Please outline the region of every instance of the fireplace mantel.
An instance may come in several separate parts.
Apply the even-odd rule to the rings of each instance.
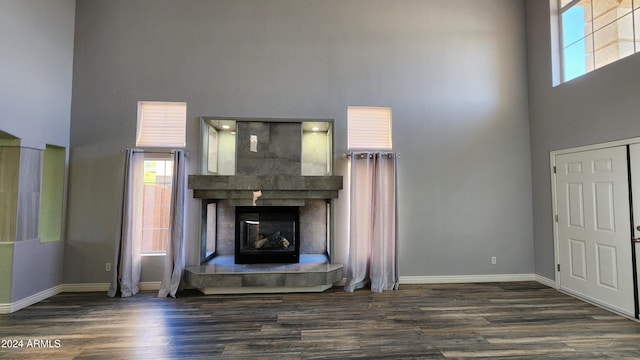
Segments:
[[[193,197],[202,199],[219,200],[230,200],[234,206],[304,206],[305,199],[333,199],[338,197],[338,191],[343,188],[343,176],[311,176],[277,175],[188,175],[188,188],[193,190]],[[261,195],[256,197],[258,190]]]

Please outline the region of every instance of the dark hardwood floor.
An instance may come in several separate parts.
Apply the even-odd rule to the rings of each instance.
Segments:
[[[333,288],[323,293],[242,295],[202,295],[194,291],[181,292],[177,299],[156,297],[156,292],[145,292],[130,298],[109,298],[103,293],[63,293],[12,314],[0,315],[0,358],[5,359],[258,359],[337,359],[352,358],[375,359],[458,359],[462,358],[521,359],[640,359],[640,324],[578,300],[535,282],[511,283],[403,285],[396,292],[373,293],[363,290],[345,294],[341,288]],[[19,348],[6,348],[14,344]]]

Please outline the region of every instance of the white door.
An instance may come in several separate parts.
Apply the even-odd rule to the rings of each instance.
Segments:
[[[631,144],[629,147],[631,181],[631,185],[633,209],[633,217],[635,229],[633,229],[633,236],[636,240],[640,238],[640,230],[638,230],[638,226],[640,226],[640,144]],[[636,258],[636,268],[637,274],[640,274],[640,244],[636,243],[634,246],[634,250]],[[638,281],[637,288],[640,288],[640,275]]]
[[[631,241],[627,155],[626,146],[564,154],[556,156],[556,184],[558,220],[557,228],[560,271],[560,289],[572,293],[631,316],[635,313]]]

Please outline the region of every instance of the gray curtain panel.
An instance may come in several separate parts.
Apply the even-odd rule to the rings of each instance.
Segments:
[[[184,241],[184,212],[186,175],[185,164],[185,155],[183,150],[176,150],[173,155],[173,172],[170,215],[169,242],[165,259],[163,275],[158,297],[165,297],[169,295],[174,298],[181,285],[181,281],[185,266]]]
[[[347,275],[345,291],[351,292],[370,284],[372,291],[377,292],[397,289],[399,284],[397,244],[397,154],[384,152],[361,152],[349,154],[351,163],[350,182],[351,195],[350,204],[350,236]]]
[[[121,223],[119,235],[115,242],[114,268],[112,278],[108,292],[108,296],[113,297],[120,291],[122,297],[134,296],[139,290],[138,284],[140,278],[142,245],[140,239],[135,239],[135,234],[141,233],[141,221],[136,221],[142,218],[142,198],[141,193],[142,187],[136,185],[142,183],[144,167],[144,154],[134,149],[127,149],[125,153],[125,161],[122,192]]]

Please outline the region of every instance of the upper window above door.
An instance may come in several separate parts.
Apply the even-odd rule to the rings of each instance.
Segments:
[[[640,0],[551,0],[558,9],[558,30],[559,36],[562,82],[566,82],[640,51],[640,26],[634,26],[635,21],[640,21],[640,14],[637,10],[640,6]]]

